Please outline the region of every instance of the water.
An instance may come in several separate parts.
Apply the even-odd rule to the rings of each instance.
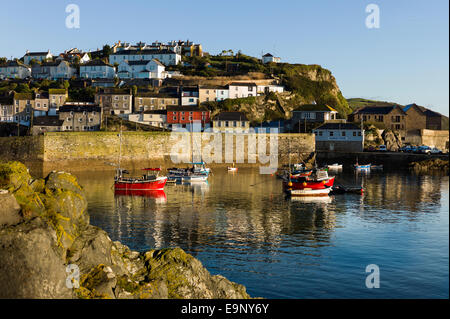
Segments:
[[[227,173],[225,169],[216,168],[208,184],[188,185],[167,185],[164,192],[150,197],[115,195],[112,188],[113,172],[85,172],[76,174],[87,192],[91,222],[107,231],[113,240],[119,240],[134,250],[143,251],[155,248],[180,247],[200,260],[212,274],[220,274],[235,282],[245,285],[250,295],[268,298],[449,298],[449,272],[449,181],[448,176],[417,176],[407,172],[393,173],[373,172],[366,174],[356,174],[352,171],[337,174],[337,182],[349,185],[364,185],[364,195],[337,195],[327,200],[295,200],[284,198],[280,180],[272,176],[260,175],[257,170],[241,169],[238,174]],[[375,263],[380,269],[380,289],[367,289],[366,284],[366,267]]]

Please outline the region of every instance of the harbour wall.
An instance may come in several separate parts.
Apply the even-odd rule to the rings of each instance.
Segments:
[[[11,137],[0,138],[0,160],[4,161],[13,160],[20,160],[29,163],[40,162],[48,168],[43,170],[71,167],[74,171],[78,166],[80,170],[99,169],[113,169],[108,163],[118,163],[120,154],[121,163],[140,163],[135,165],[159,165],[168,167],[186,163],[192,160],[197,161],[203,160],[212,166],[217,165],[228,165],[233,162],[240,163],[240,166],[251,165],[265,166],[289,163],[289,153],[292,162],[311,160],[315,150],[315,139],[313,134],[241,134],[219,133],[186,133],[164,132],[123,132],[122,137],[116,132],[50,132],[40,136],[15,138]]]
[[[439,158],[445,160],[449,159],[449,155],[438,155],[416,154],[412,153],[390,152],[333,152],[319,151],[316,156],[317,164],[322,165],[337,163],[345,165],[343,166],[351,167],[357,161],[361,164],[370,164],[382,165],[387,169],[396,170],[409,169],[409,163],[421,161],[433,158]]]

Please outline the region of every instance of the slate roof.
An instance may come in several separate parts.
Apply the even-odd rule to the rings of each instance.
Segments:
[[[354,112],[353,114],[389,114],[393,109],[397,108],[404,112],[404,110],[397,105],[393,105],[391,106],[376,106],[364,107]]]
[[[352,123],[326,123],[316,128],[315,130],[331,130],[329,129],[336,130],[360,130],[360,127]]]
[[[59,113],[68,112],[101,112],[101,107],[100,107],[97,105],[79,105],[69,104],[65,104],[59,108]]]
[[[64,120],[60,120],[58,116],[40,116],[38,117],[34,117],[33,120],[33,126],[61,126],[64,122]]]
[[[227,121],[248,121],[248,120],[245,114],[241,112],[222,112],[215,116],[214,120]]]

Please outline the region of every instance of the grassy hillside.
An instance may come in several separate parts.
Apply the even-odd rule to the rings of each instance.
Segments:
[[[365,99],[363,98],[349,98],[351,99],[347,99],[348,104],[352,111],[362,107],[373,106],[383,106],[396,105],[400,105],[400,104],[392,102],[381,101]]]

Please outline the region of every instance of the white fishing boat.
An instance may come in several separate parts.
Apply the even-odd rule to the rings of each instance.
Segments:
[[[232,166],[227,168],[228,170],[228,172],[237,172],[238,170],[239,169],[235,166],[234,161]]]
[[[327,165],[328,170],[329,169],[333,169],[335,170],[342,169],[343,167],[343,165],[341,164],[334,163],[336,164]]]

